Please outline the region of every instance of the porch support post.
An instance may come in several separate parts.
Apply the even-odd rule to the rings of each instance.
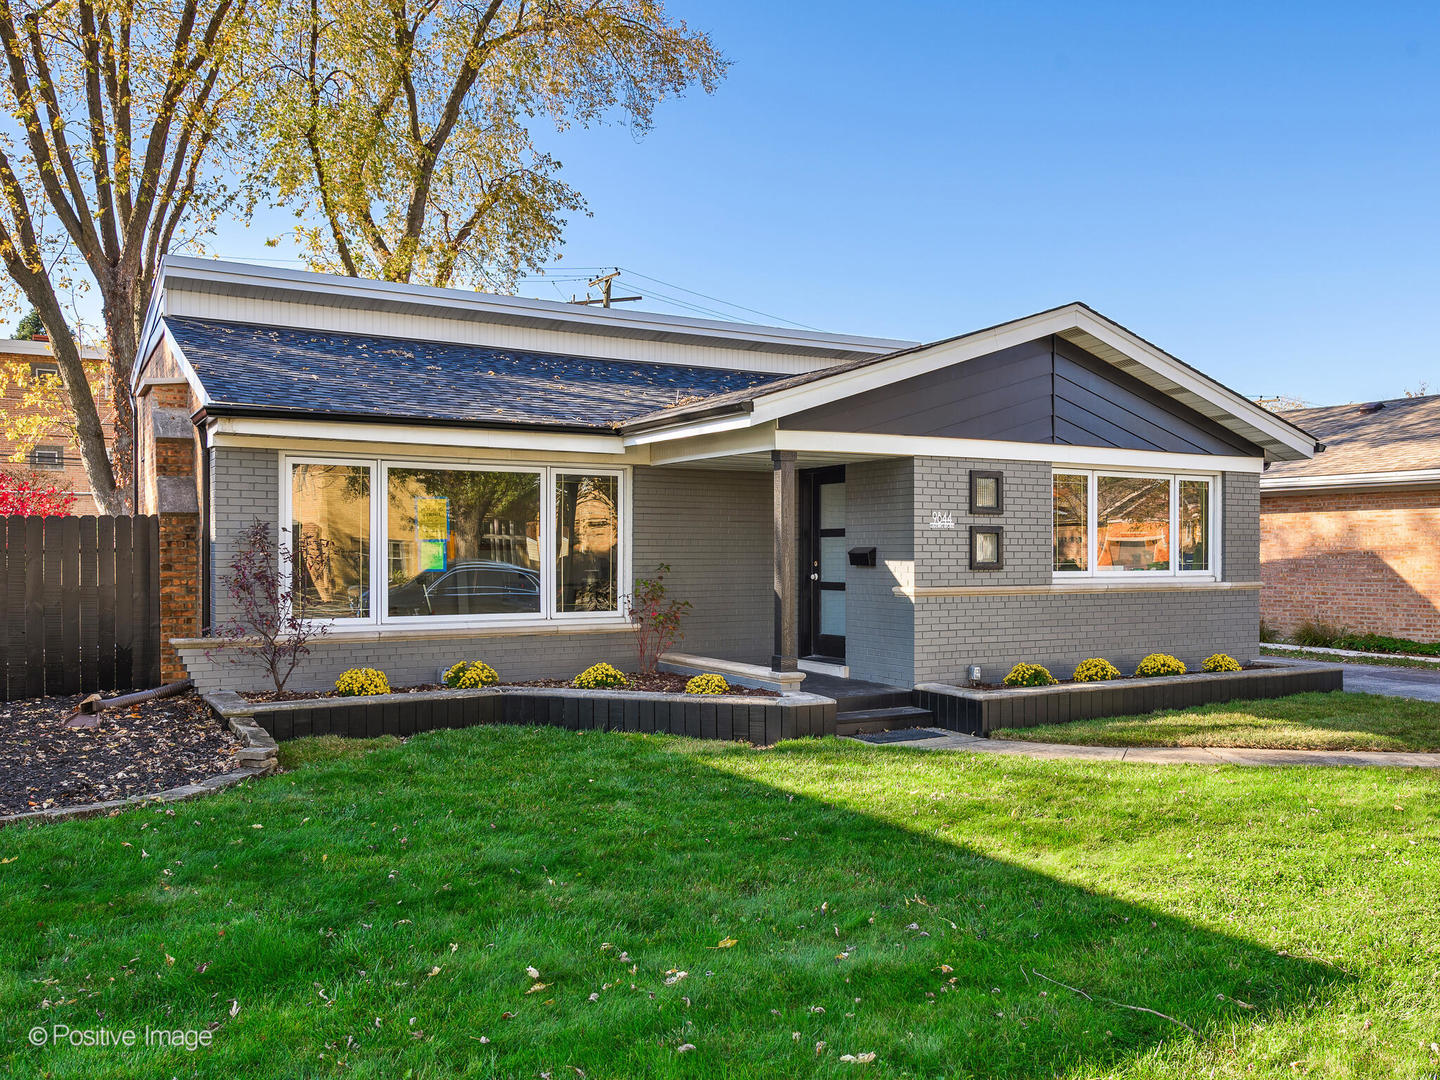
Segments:
[[[797,531],[798,525],[796,452],[776,450],[772,452],[774,484],[773,508],[774,522],[774,651],[771,660],[771,669],[778,671],[798,671],[798,562]]]

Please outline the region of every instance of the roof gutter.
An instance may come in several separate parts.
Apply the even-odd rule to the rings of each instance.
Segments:
[[[677,428],[693,423],[724,416],[741,415],[753,412],[754,400],[747,400],[705,407],[702,403],[692,407],[694,411],[656,415],[636,421],[620,423],[617,427],[621,434],[628,435],[669,428]]]
[[[418,427],[439,427],[465,429],[528,431],[547,433],[584,434],[613,437],[616,433],[612,427],[566,423],[538,423],[491,421],[428,417],[400,417],[391,415],[279,408],[211,402],[192,413],[192,420],[198,424],[213,418],[236,417],[317,422],[358,423]]]

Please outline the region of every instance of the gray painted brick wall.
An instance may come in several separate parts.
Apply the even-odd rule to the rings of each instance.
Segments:
[[[1259,475],[1251,473],[1225,473],[1222,478],[1222,575],[1226,581],[1260,581],[1260,502]]]
[[[961,680],[970,664],[981,664],[986,679],[998,680],[1019,660],[1043,663],[1058,676],[1067,677],[1080,659],[1100,654],[1128,671],[1149,651],[1171,652],[1193,666],[1217,650],[1247,661],[1258,655],[1258,595],[1254,590],[1138,591],[1134,593],[1039,594],[904,598],[892,595],[898,576],[875,589],[854,573],[847,579],[848,657],[852,676],[896,683]],[[911,499],[913,579],[917,587],[1045,586],[1052,582],[1052,466],[1047,463],[915,458],[908,483],[898,462],[847,467],[851,535],[875,529]],[[1222,575],[1229,581],[1258,580],[1258,480],[1254,474],[1230,473],[1222,477]],[[1004,569],[972,572],[968,567],[968,526],[994,523],[1004,527]],[[1004,476],[1004,512],[999,515],[969,515],[969,470],[999,470]],[[952,514],[955,530],[933,529],[929,523],[936,509]]]
[[[982,586],[1049,584],[1051,577],[1051,465],[1038,462],[999,462],[979,460],[924,457],[915,459],[916,584],[923,587]],[[969,510],[969,474],[972,468],[1003,473],[1003,513],[996,515],[970,515]],[[970,571],[969,567],[969,529],[971,525],[1002,526],[1003,569]],[[935,529],[930,525],[934,511],[950,512],[956,525],[954,529]]]
[[[636,468],[633,472],[633,570],[646,576],[662,561],[672,566],[667,582],[670,596],[693,604],[684,624],[686,635],[679,649],[750,663],[768,659],[772,633],[772,546],[771,477],[769,473],[686,469]],[[634,667],[633,640],[627,631],[571,633],[472,635],[418,639],[395,636],[369,641],[320,640],[296,676],[295,689],[325,688],[348,666],[374,666],[383,669],[395,685],[432,680],[440,662],[465,658],[485,659],[509,678],[567,677],[602,659],[627,669]],[[244,531],[254,519],[277,523],[280,515],[279,454],[277,450],[223,447],[212,449],[213,496],[211,501],[212,595],[217,623],[234,616],[234,608],[220,583]],[[241,689],[255,681],[255,672],[226,662],[209,663],[201,650],[185,656],[197,681],[211,689],[220,682]]]
[[[276,525],[275,540],[279,541],[278,524],[280,517],[279,472],[279,452],[272,449],[217,447],[211,449],[210,566],[212,605],[215,626],[219,626],[235,616],[235,607],[220,579],[227,573],[243,533],[256,519]]]
[[[669,596],[693,604],[684,621],[685,637],[679,650],[749,663],[768,663],[773,643],[773,478],[770,472],[637,467],[633,470],[635,522],[633,568],[636,576],[646,576],[660,563],[668,563],[672,569],[666,580]]]
[[[457,636],[412,639],[385,637],[356,641],[321,638],[312,645],[312,653],[304,658],[286,688],[297,690],[329,689],[342,671],[352,667],[374,667],[384,671],[393,687],[434,682],[438,668],[461,659],[481,659],[492,665],[505,679],[568,678],[592,664],[605,661],[626,670],[634,667],[633,639],[628,631],[623,631],[524,635],[520,634]],[[182,658],[200,690],[269,688],[270,682],[254,664],[230,663],[225,652],[206,655],[205,649],[181,649]]]
[[[846,472],[846,548],[875,546],[878,564],[872,568],[846,567],[847,662],[854,677],[909,687],[914,682],[915,606],[909,597],[894,595],[895,586],[908,587],[913,583],[915,563],[914,494],[915,463],[911,458],[848,464]]]
[[[986,681],[999,681],[1018,660],[1044,664],[1057,678],[1068,678],[1079,660],[1100,655],[1129,673],[1147,652],[1168,652],[1197,669],[1205,657],[1219,650],[1246,662],[1258,654],[1259,595],[1257,590],[1180,591],[1147,592],[921,598],[916,607],[916,681],[962,681],[968,664],[981,664]]]

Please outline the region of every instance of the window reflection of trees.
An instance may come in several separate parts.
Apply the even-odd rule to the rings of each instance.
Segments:
[[[1170,498],[1170,481],[1163,478],[1100,476],[1097,485],[1097,565],[1128,569],[1160,570],[1169,568]]]
[[[615,476],[561,475],[556,478],[557,525],[557,565],[556,600],[559,611],[608,611],[616,609],[618,569],[618,480]]]
[[[391,569],[392,584],[411,578],[418,567],[418,556],[414,551],[417,535],[417,500],[423,496],[448,500],[449,528],[445,537],[448,563],[473,560],[490,560],[533,569],[540,568],[539,543],[540,475],[529,472],[402,468],[392,467],[388,471],[389,500],[388,521],[390,539],[402,541],[401,557]]]
[[[368,612],[370,470],[365,466],[307,463],[292,467],[292,524],[290,541],[295,589],[305,594],[311,614],[320,618],[366,616]]]

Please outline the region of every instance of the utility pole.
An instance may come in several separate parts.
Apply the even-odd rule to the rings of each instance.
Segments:
[[[590,305],[599,304],[605,308],[610,308],[612,303],[629,302],[643,300],[642,295],[613,297],[612,292],[613,281],[621,274],[618,269],[609,274],[598,277],[588,283],[588,288],[600,287],[603,295],[599,298],[578,299],[572,296],[571,303],[579,305]]]

